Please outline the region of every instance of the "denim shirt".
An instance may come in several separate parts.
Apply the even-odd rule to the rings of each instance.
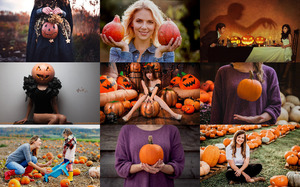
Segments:
[[[121,48],[112,47],[110,50],[110,62],[137,62],[138,59],[140,54],[138,50],[135,47],[133,43],[133,41],[132,40],[129,44],[129,52],[127,52],[121,51]],[[156,47],[152,44],[142,55],[140,61],[141,62],[174,62],[175,58],[174,56],[174,52],[164,52],[161,58],[157,58],[155,57],[155,53]]]

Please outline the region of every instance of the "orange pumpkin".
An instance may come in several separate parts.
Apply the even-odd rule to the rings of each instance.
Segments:
[[[291,150],[294,152],[300,152],[300,146],[298,145],[294,145],[296,146],[293,146]]]
[[[109,36],[112,37],[115,42],[119,42],[123,39],[125,30],[123,26],[120,21],[120,17],[117,15],[115,15],[114,20],[110,22],[105,25],[102,30],[102,34],[105,35],[109,40]]]
[[[84,159],[80,159],[79,162],[80,164],[84,164],[85,162],[85,160]]]
[[[126,101],[128,100],[122,102],[122,103],[125,109],[130,109],[131,108],[131,104],[130,101]]]
[[[104,113],[101,111],[100,112],[100,124],[103,123],[104,123],[106,117]]]
[[[200,136],[200,141],[205,141],[207,139],[203,136]]]
[[[121,71],[120,74],[117,79],[117,84],[122,87],[126,89],[132,89],[132,85],[130,79],[128,77],[124,76],[123,71]]]
[[[242,44],[247,45],[252,45],[254,42],[254,37],[250,35],[246,35],[244,36],[243,36],[241,40]]]
[[[74,162],[74,164],[78,164],[79,163],[78,159],[75,159]]]
[[[147,101],[143,102],[140,108],[141,110],[140,109],[141,114],[145,117],[152,118],[150,117],[155,117],[159,114],[160,110],[160,106],[158,102],[157,101],[153,101],[152,104],[150,101]]]
[[[174,87],[177,86],[178,87],[181,80],[180,74],[178,72],[177,76],[172,78],[170,82],[170,87]]]
[[[293,154],[289,155],[291,156],[288,156],[286,160],[289,165],[297,165],[298,161],[298,157]]]
[[[22,185],[25,185],[30,183],[30,178],[27,176],[23,176],[20,182]]]
[[[279,187],[284,186],[288,186],[288,178],[286,176],[282,175],[276,175],[278,176],[274,176],[270,178],[270,184],[273,186],[277,186]]]
[[[160,95],[161,99],[165,101],[166,104],[170,107],[176,106],[175,105],[177,102],[177,97],[178,97],[176,92],[171,89],[164,88],[161,92]]]
[[[201,89],[207,92],[208,91],[210,90],[210,85],[212,85],[208,83],[204,83],[200,86],[200,90]]]
[[[130,65],[130,72],[140,72],[141,71],[141,67],[140,63],[136,62],[132,62]]]
[[[231,142],[231,140],[229,138],[225,138],[223,141],[223,143],[225,146],[226,148]]]
[[[148,144],[142,146],[142,147],[139,152],[139,156],[141,163],[146,163],[150,165],[152,165],[156,163],[159,159],[162,160],[163,160],[164,156],[163,150],[160,145],[154,144],[153,143],[153,139],[151,135],[149,136],[148,137]]]
[[[189,98],[188,98],[184,100],[184,105],[193,105],[194,104],[194,100],[193,100]]]
[[[106,103],[104,107],[104,112],[105,114],[109,114],[113,112],[114,113],[118,116],[119,116],[119,117],[123,115],[125,110],[124,111],[124,107],[122,103],[123,102],[117,101],[111,101],[113,102]]]
[[[182,104],[180,103],[176,103],[175,107],[178,109],[181,109],[182,108]]]
[[[200,82],[195,76],[190,74],[186,74],[182,72],[183,77],[182,78],[179,84],[179,87],[182,89],[186,90],[191,89],[195,89],[200,88]],[[201,95],[200,98],[201,100]]]
[[[240,44],[241,40],[240,42],[240,37],[236,36],[234,36],[230,38],[231,43],[234,44],[232,43]]]
[[[259,36],[255,38],[255,42],[259,45],[263,45],[266,39],[267,38],[261,37],[263,36]]]
[[[222,153],[221,153],[219,157],[218,162],[220,164],[224,163],[226,160],[226,155]]]
[[[292,154],[296,156],[297,154],[297,152],[289,151],[285,152],[285,155],[284,156],[286,160],[288,156],[292,155]]]
[[[161,45],[168,45],[171,39],[173,38],[173,42],[175,42],[176,38],[181,36],[180,33],[180,32],[177,26],[174,22],[169,19],[163,23],[159,28],[158,33],[158,40]]]
[[[81,172],[80,169],[77,168],[73,170],[73,175],[75,176],[80,175]]]
[[[64,179],[60,181],[60,183],[61,187],[67,187],[71,184],[70,183],[69,179]]]
[[[101,76],[100,77],[100,93],[105,93],[109,92],[116,91],[118,86],[114,78],[104,75],[103,75]]]
[[[55,72],[53,68],[50,64],[44,63],[38,63],[33,67],[31,72],[32,76],[37,83],[42,84],[46,84],[50,82],[54,77],[55,76]]]
[[[62,158],[62,154],[58,154],[57,157],[61,159]]]
[[[41,178],[42,176],[42,174],[40,173],[36,173],[32,176],[35,178]]]
[[[138,101],[131,101],[131,107],[133,107],[136,103]]]
[[[57,24],[48,22],[45,22],[42,27],[41,32],[43,37],[49,39],[55,39],[57,37],[58,33],[58,28]]]
[[[89,161],[85,164],[89,167],[93,165],[93,162],[91,161]]]
[[[202,156],[202,160],[207,163],[210,167],[214,167],[217,163],[219,159],[220,153],[219,148],[215,146],[211,145],[210,145],[206,147],[204,151]]]
[[[200,101],[204,102],[204,103],[209,101],[210,97],[210,95],[206,92],[204,90],[200,90]]]
[[[253,102],[254,101],[256,101],[261,95],[262,91],[262,87],[260,82],[256,80],[253,79],[253,73],[254,72],[250,71],[250,79],[243,79],[239,84],[237,88],[237,95],[242,99]]]
[[[49,151],[46,155],[47,159],[50,160],[54,158],[52,153],[50,152]]]
[[[21,187],[21,185],[19,181],[15,179],[11,179],[8,184],[8,187]]]
[[[186,105],[184,112],[188,114],[190,114],[194,113],[195,109],[193,106],[194,105]]]

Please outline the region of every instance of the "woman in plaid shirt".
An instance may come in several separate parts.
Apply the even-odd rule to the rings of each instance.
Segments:
[[[68,178],[70,181],[71,183],[73,180],[73,164],[75,157],[75,153],[77,141],[72,132],[69,128],[65,129],[64,128],[63,134],[62,132],[64,139],[65,139],[63,152],[64,162],[65,163],[69,161],[69,165],[68,163],[67,168],[69,174]]]

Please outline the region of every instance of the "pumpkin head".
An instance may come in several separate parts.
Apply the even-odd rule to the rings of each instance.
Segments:
[[[120,21],[120,17],[117,15],[115,15],[114,20],[110,22],[103,27],[102,34],[105,34],[108,39],[110,35],[111,36],[115,42],[119,42],[123,39],[125,30],[123,26]]]
[[[237,95],[242,99],[253,102],[254,101],[256,101],[261,95],[262,91],[262,87],[260,82],[256,80],[253,79],[253,73],[254,72],[250,71],[250,79],[243,79],[239,84],[237,88]]]
[[[8,187],[21,187],[21,186],[20,182],[16,179],[11,179],[8,184]]]
[[[105,93],[117,90],[118,85],[117,84],[114,78],[104,75],[103,75],[101,76],[100,77],[100,93]]]
[[[141,110],[141,114],[145,117],[152,118],[150,117],[155,117],[159,114],[160,110],[160,106],[157,101],[153,101],[152,104],[150,101],[147,101],[143,102],[140,108]]]
[[[40,84],[46,84],[50,82],[54,77],[55,76],[55,72],[53,68],[50,64],[44,63],[37,63],[33,68],[31,73],[36,82]]]
[[[122,103],[123,102],[117,101],[113,101],[108,103],[107,103],[104,108],[104,113],[106,114],[115,113],[118,117],[119,115],[119,117],[123,115],[124,111],[124,107]]]
[[[263,45],[266,39],[267,38],[261,37],[263,36],[259,36],[255,38],[255,42],[259,45]]]
[[[243,36],[241,40],[242,44],[247,45],[252,45],[254,42],[254,37],[250,35],[246,35],[244,36]]]
[[[186,74],[182,72],[183,77],[182,78],[179,84],[179,87],[182,89],[195,89],[200,88],[200,81],[194,76],[190,74]]]
[[[62,179],[60,183],[61,187],[66,187],[70,186],[70,182],[69,179],[63,179],[63,181]]]
[[[162,160],[163,160],[164,155],[163,150],[160,145],[154,144],[153,143],[153,139],[151,135],[149,136],[148,137],[148,144],[142,146],[142,147],[139,152],[139,156],[141,163],[146,163],[150,165],[154,165],[159,159]]]
[[[44,38],[51,39],[55,39],[57,37],[58,33],[58,28],[57,24],[54,24],[49,22],[45,22],[42,27],[42,35]]]
[[[177,102],[177,93],[171,89],[164,88],[161,92],[160,95],[161,95],[161,99],[165,101],[168,106],[171,107],[175,106],[175,105]]]
[[[130,72],[140,72],[141,71],[141,67],[140,63],[136,62],[132,62],[130,65]]]
[[[181,78],[179,74],[177,74],[177,76],[171,79],[170,83],[170,87],[178,86],[176,87],[178,87],[181,80]]]
[[[180,32],[176,24],[168,18],[168,20],[162,24],[159,28],[158,33],[158,40],[161,45],[168,45],[171,39],[173,38],[173,42],[178,38],[176,37],[181,37]]]
[[[126,89],[132,89],[132,85],[131,82],[128,77],[127,77],[123,75],[123,71],[121,71],[120,74],[117,79],[117,84]]]
[[[240,37],[236,36],[234,36],[230,38],[231,43],[241,44],[240,43]]]
[[[274,176],[270,178],[270,184],[273,186],[288,186],[288,178],[286,176],[282,175],[276,175],[278,176]]]

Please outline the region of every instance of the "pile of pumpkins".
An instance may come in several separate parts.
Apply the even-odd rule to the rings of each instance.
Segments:
[[[214,145],[207,145],[209,146],[200,148],[200,176],[203,176],[208,174],[211,168],[218,164],[222,164],[227,161],[226,157],[226,153],[224,150],[220,150],[219,147],[218,147]]]
[[[188,98],[184,100],[184,104],[183,105],[180,103],[176,103],[175,106],[177,109],[181,109],[184,113],[188,114],[192,114],[196,111],[199,111],[200,109],[200,98],[196,99]]]
[[[298,97],[293,95],[290,95],[286,96],[282,93],[280,91],[281,102],[282,104],[281,109],[281,113],[279,117],[277,119],[277,124],[287,124],[293,122],[299,123],[300,121],[300,102]]]
[[[233,134],[237,131],[239,130],[243,130],[248,131],[261,128],[261,125],[200,125],[200,141],[205,141],[207,137],[208,138],[213,138],[225,136],[227,134]]]
[[[294,145],[291,149],[290,151],[285,152],[284,157],[287,163],[292,166],[300,166],[300,146],[298,145]]]
[[[201,84],[200,89],[200,101],[204,103],[207,103],[211,105],[212,101],[213,92],[214,88],[214,82],[210,80],[207,80],[207,81]]]
[[[299,187],[300,185],[300,173],[296,171],[290,171],[285,175],[277,175],[270,178],[270,184],[272,184],[268,187],[285,187],[287,186],[292,187]]]

